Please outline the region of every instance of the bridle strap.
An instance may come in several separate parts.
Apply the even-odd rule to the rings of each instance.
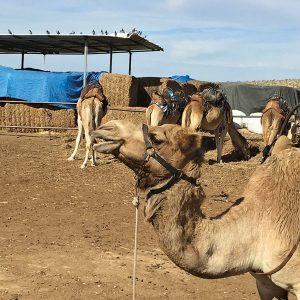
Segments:
[[[187,175],[180,170],[174,167],[156,152],[154,150],[151,141],[149,140],[148,133],[148,126],[145,124],[143,124],[143,132],[145,145],[146,147],[146,151],[145,160],[149,159],[149,156],[153,158],[172,174],[172,176],[167,182],[167,183],[159,188],[153,189],[151,189],[146,198],[149,199],[152,195],[161,193],[172,186],[181,179],[186,181],[194,185],[196,185],[196,179]]]

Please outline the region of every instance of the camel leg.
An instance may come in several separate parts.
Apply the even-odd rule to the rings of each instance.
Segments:
[[[82,138],[83,134],[83,125],[80,117],[78,114],[78,132],[76,140],[75,148],[73,152],[69,158],[68,157],[68,161],[71,161],[75,159],[75,156],[78,150],[80,142]]]
[[[224,140],[224,138],[226,134],[227,130],[225,128],[224,124],[221,124],[215,131],[215,137],[217,152],[217,161],[218,163],[222,163],[222,152]]]
[[[277,286],[268,278],[262,278],[260,279],[256,279],[256,283],[257,287],[260,297],[261,300],[288,300],[288,292]]]
[[[87,165],[88,160],[91,147],[92,142],[91,140],[91,136],[89,126],[89,124],[88,123],[83,126],[84,127],[84,131],[86,143],[86,152],[84,161],[81,166],[82,169],[84,169]],[[94,163],[94,161],[92,161],[92,166]]]
[[[222,163],[222,157],[221,159],[222,151],[222,146],[220,142],[221,136],[221,134],[218,127],[215,131],[215,140],[217,152],[217,161],[218,163]]]

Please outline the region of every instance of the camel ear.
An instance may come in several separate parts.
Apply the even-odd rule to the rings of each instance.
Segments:
[[[199,151],[201,148],[201,138],[200,134],[196,133],[184,133],[181,131],[177,133],[179,140],[178,144],[180,149],[183,153],[190,153],[195,151]]]

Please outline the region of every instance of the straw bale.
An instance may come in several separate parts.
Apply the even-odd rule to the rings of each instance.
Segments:
[[[138,79],[133,76],[121,74],[105,73],[100,78],[100,84],[102,85],[104,94],[108,101],[110,106],[137,106]]]
[[[205,81],[194,80],[190,80],[189,82],[188,80],[188,83],[194,85],[197,90],[198,91],[200,92],[204,90],[205,88],[212,87],[218,88],[219,86],[219,84],[217,83]]]
[[[112,110],[108,109],[108,111],[104,118],[103,117],[102,124],[103,124],[111,120],[121,120],[125,119],[137,124],[142,123],[146,123],[146,114],[145,112],[135,111],[135,109],[140,109],[140,107],[131,107],[132,109],[132,111],[122,111]]]
[[[71,109],[63,109],[42,104],[23,104],[19,103],[17,104],[7,103],[0,107],[0,125],[5,126],[10,126],[14,125],[18,126],[45,127],[76,127],[75,110]],[[27,132],[33,132],[42,131],[39,129],[23,129],[18,128],[14,129],[10,129],[10,131]]]

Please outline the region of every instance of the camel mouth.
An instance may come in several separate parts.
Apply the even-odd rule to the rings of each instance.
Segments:
[[[106,154],[111,154],[118,150],[122,144],[122,142],[120,141],[100,141],[100,142],[94,145],[93,148],[95,151]]]
[[[94,131],[92,134],[92,139],[94,142],[97,138],[98,141],[93,147],[94,150],[101,153],[110,154],[114,153],[119,149],[123,142],[122,140],[114,135],[114,129],[116,128],[109,126],[101,126],[99,130]]]

